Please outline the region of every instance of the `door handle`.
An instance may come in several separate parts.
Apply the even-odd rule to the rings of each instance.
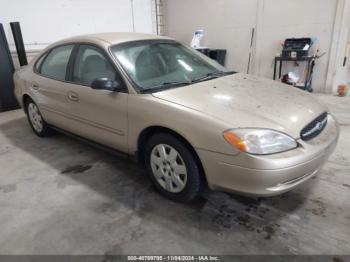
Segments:
[[[32,83],[32,87],[34,90],[38,90],[39,88],[39,84],[35,82]]]
[[[73,92],[68,92],[68,99],[72,101],[79,101],[79,97],[78,94],[77,94]]]

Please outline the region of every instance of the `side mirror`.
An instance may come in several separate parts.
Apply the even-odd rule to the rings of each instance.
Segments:
[[[92,82],[91,87],[92,89],[99,90],[117,91],[121,91],[123,89],[121,85],[118,81],[107,79],[109,78],[99,78],[97,79],[96,79]]]

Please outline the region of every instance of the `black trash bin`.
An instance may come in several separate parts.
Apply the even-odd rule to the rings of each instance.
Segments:
[[[220,64],[223,66],[225,66],[225,63],[227,50],[223,49],[212,49],[211,51],[210,49],[209,57],[215,60]]]
[[[210,49],[208,48],[196,48],[196,50],[200,52],[209,57],[210,55]]]

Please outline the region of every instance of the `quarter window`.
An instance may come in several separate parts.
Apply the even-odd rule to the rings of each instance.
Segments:
[[[52,50],[47,56],[43,62],[41,68],[41,74],[50,77],[60,80],[65,80],[66,72],[69,59],[74,45],[65,45],[67,46],[63,46],[52,49]]]
[[[114,68],[108,60],[101,51],[97,48],[93,46],[85,45],[81,45],[79,48],[74,66],[73,77],[73,81],[82,84],[90,86],[92,82],[96,79],[101,78],[106,78],[112,80],[116,80],[116,72]]]
[[[44,54],[39,58],[35,64],[35,71],[38,72],[39,72],[41,64],[42,64],[45,59],[47,55],[47,53]]]

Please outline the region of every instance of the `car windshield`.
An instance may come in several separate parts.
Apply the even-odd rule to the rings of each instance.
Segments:
[[[197,51],[171,40],[149,40],[145,41],[139,41],[129,42],[117,45],[111,47],[111,51],[132,80],[142,92],[154,92],[177,86],[187,85],[192,83],[209,80],[215,77],[219,77],[228,74],[227,70],[216,62]]]

